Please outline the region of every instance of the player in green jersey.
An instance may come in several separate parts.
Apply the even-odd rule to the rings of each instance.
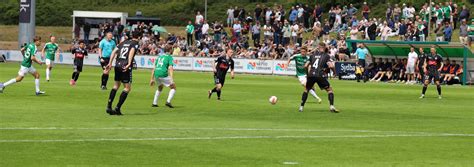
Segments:
[[[46,81],[50,82],[49,81],[50,79],[50,75],[53,65],[54,65],[55,57],[59,55],[59,53],[60,49],[58,43],[57,45],[55,36],[51,36],[50,38],[50,42],[47,42],[44,46],[42,50],[42,58],[45,59],[45,64],[47,65],[46,72]]]
[[[34,42],[27,45],[26,47],[22,48],[23,58],[19,72],[17,77],[10,80],[5,83],[0,83],[0,93],[2,93],[5,88],[6,87],[14,83],[22,81],[25,75],[25,74],[29,73],[33,75],[35,77],[35,81],[36,95],[44,94],[46,92],[40,91],[39,86],[39,79],[40,75],[32,65],[33,61],[41,65],[43,63],[35,57],[35,53],[37,52],[37,47],[41,45],[41,38],[37,36],[33,40]]]
[[[174,65],[172,56],[170,55],[172,51],[172,46],[170,45],[166,45],[165,48],[165,54],[159,56],[155,61],[154,69],[151,74],[151,78],[150,85],[153,86],[156,82],[158,86],[158,88],[155,93],[154,98],[152,105],[152,107],[158,107],[158,99],[163,89],[163,86],[169,87],[170,89],[167,101],[166,102],[166,106],[171,107],[169,108],[174,108],[171,103],[171,101],[175,94],[176,90],[176,86],[173,80],[173,65]]]
[[[306,47],[302,47],[300,50],[300,54],[296,54],[289,58],[288,61],[288,66],[293,59],[295,62],[296,70],[296,74],[301,85],[306,89],[307,75],[307,71],[305,67],[305,65],[308,60],[307,52],[307,48]],[[317,96],[316,91],[315,93],[314,89],[310,89],[312,90],[309,90],[310,94],[318,100],[318,103],[321,103],[321,98]]]

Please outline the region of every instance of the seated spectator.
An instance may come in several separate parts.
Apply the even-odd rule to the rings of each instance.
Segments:
[[[459,72],[460,65],[456,64],[456,61],[454,60],[453,59],[450,65],[447,66],[449,66],[449,70],[447,74],[446,73],[443,79],[442,77],[443,84],[453,83],[451,82],[457,75],[458,70]]]

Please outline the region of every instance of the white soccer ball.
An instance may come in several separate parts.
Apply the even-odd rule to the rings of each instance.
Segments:
[[[277,103],[278,99],[276,96],[272,96],[269,98],[269,102],[273,105],[275,105]]]

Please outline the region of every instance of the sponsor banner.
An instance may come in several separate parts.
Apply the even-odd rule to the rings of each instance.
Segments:
[[[22,23],[30,23],[31,9],[31,0],[20,0],[19,18],[19,22]]]
[[[173,57],[173,61],[174,65],[173,68],[177,70],[193,70],[193,64],[194,66],[193,58],[191,57]]]
[[[282,75],[296,75],[296,68],[294,60],[293,62],[292,60],[288,66],[287,61],[279,60],[274,60],[273,70],[273,74]]]
[[[238,59],[238,60],[243,62],[244,64],[244,68],[243,72],[248,73],[271,74],[274,72],[272,71],[273,67],[273,60],[265,60],[247,59]]]
[[[213,71],[213,67],[215,62],[215,58],[192,58],[193,60],[193,65],[192,69],[196,71]]]
[[[356,63],[346,62],[336,62],[335,64],[336,72],[338,75],[340,79],[345,80],[355,80],[356,78],[355,73]]]

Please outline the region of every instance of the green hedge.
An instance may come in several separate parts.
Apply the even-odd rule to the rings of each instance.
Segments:
[[[81,0],[77,1],[65,0],[36,0],[37,3],[36,8],[36,24],[42,26],[70,26],[72,22],[71,17],[73,10],[111,11],[129,12],[129,16],[134,16],[137,10],[141,10],[144,16],[157,17],[161,18],[163,25],[185,25],[187,20],[194,19],[195,12],[199,10],[204,14],[204,0],[99,0]],[[229,6],[235,6],[244,7],[249,12],[253,12],[256,3],[262,3],[268,6],[273,6],[274,3],[283,4],[286,9],[297,3],[307,3],[314,5],[315,1],[305,0],[248,0],[208,0],[208,20],[220,20],[224,21],[226,17],[226,11]],[[4,0],[0,5],[0,24],[18,24],[18,13],[19,9],[18,0]],[[404,0],[366,0],[372,7],[372,16],[384,17],[387,2],[388,3],[413,3],[417,6],[421,6],[426,1]],[[328,2],[322,2],[326,9],[332,4],[353,3],[358,9],[362,5],[359,0],[335,0]],[[471,7],[471,4],[467,4]]]

